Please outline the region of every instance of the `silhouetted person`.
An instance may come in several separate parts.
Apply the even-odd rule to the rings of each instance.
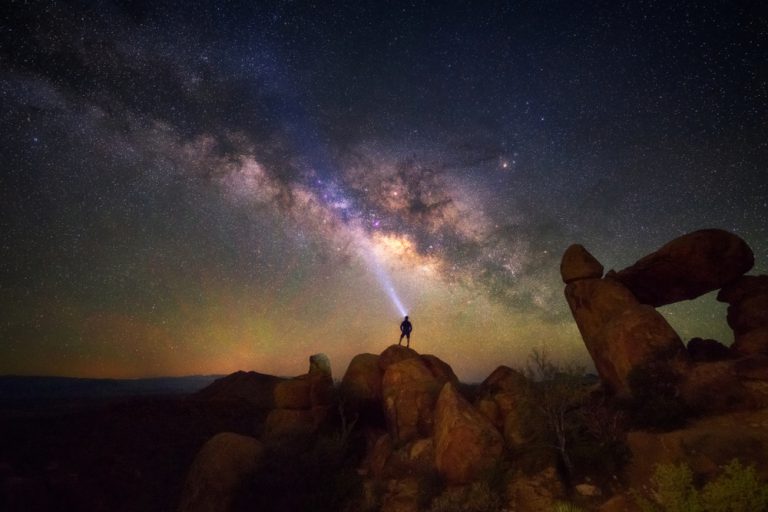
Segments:
[[[410,343],[410,334],[412,330],[412,325],[407,316],[406,315],[404,320],[400,326],[401,334],[398,345],[401,345],[403,337],[405,337],[407,341],[407,346],[409,349]]]

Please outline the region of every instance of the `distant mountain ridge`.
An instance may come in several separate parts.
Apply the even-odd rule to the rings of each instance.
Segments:
[[[21,376],[9,375],[0,377],[0,404],[9,405],[17,405],[66,400],[93,400],[133,396],[143,396],[193,393],[209,385],[223,375],[197,375],[177,377],[162,377],[138,379],[101,379],[35,376]]]

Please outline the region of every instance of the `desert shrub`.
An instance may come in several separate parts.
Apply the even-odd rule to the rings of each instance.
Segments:
[[[498,493],[494,491],[487,482],[476,482],[468,486],[457,488],[448,488],[439,496],[432,500],[429,512],[500,512],[502,509],[502,504]]]
[[[757,478],[753,466],[745,467],[735,459],[725,466],[720,475],[699,489],[694,484],[693,471],[685,464],[666,464],[657,466],[655,473],[651,480],[652,491],[650,496],[634,493],[636,502],[644,512],[752,512],[768,510],[768,485]]]
[[[671,430],[685,425],[690,412],[678,393],[678,385],[681,377],[665,363],[654,363],[632,369],[628,377],[632,398],[628,404],[628,414],[631,422],[635,427],[662,430]]]
[[[583,512],[583,509],[573,504],[566,502],[557,502],[552,509],[552,512]]]

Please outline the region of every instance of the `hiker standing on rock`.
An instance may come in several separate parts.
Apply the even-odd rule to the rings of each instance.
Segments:
[[[401,345],[403,337],[406,337],[408,349],[410,345],[410,334],[412,330],[412,325],[408,318],[407,314],[404,320],[400,326],[401,334],[398,345]]]

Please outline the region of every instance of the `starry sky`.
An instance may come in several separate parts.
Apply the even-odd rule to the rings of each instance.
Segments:
[[[557,359],[590,364],[565,302],[559,274],[560,255],[570,243],[583,243],[607,268],[621,269],[685,232],[715,226],[741,235],[756,252],[755,274],[768,271],[768,15],[760,2],[550,1],[516,2],[354,2],[67,2],[9,1],[0,16],[0,373],[116,377],[226,373],[242,369],[289,376],[306,372],[309,354],[326,352],[339,378],[355,353],[380,352],[398,339],[402,314],[407,311],[414,324],[412,347],[445,359],[463,380],[480,381],[499,365],[521,366],[532,348],[543,348]],[[724,307],[712,295],[659,309],[684,338],[703,336],[731,343]]]

